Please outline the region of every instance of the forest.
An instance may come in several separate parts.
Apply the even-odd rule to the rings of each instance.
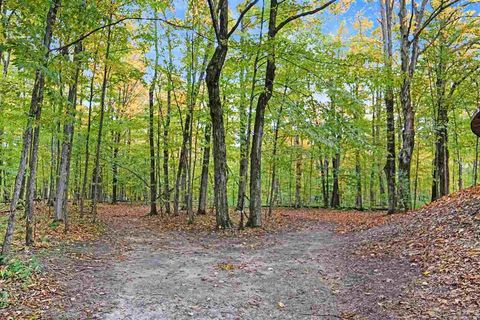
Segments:
[[[18,319],[60,319],[59,310],[67,310],[67,319],[196,319],[309,319],[332,318],[355,319],[416,318],[435,319],[476,318],[480,309],[480,244],[478,171],[479,139],[471,130],[471,117],[480,107],[480,3],[476,0],[200,0],[0,0],[0,242],[0,319]],[[189,263],[200,242],[215,261],[215,277],[225,273],[226,291],[216,290],[209,308],[196,301],[175,301],[174,294],[190,297],[192,290],[173,286],[194,276],[164,273]],[[329,280],[303,280],[293,287],[308,291],[306,301],[280,299],[269,285],[277,281],[287,288],[282,271],[300,274],[312,269],[327,273]],[[136,278],[121,288],[98,268],[118,265],[122,272],[157,269],[152,282]],[[230,281],[238,271],[240,283],[264,283],[262,287],[237,296]],[[152,292],[162,291],[168,296],[161,307],[142,314],[142,305],[157,305]],[[208,295],[208,278],[191,279],[200,300]],[[361,278],[352,284],[347,271],[357,253],[366,261],[353,272]],[[253,280],[245,275],[261,267],[275,275],[267,279]],[[86,307],[103,301],[118,301],[114,312]],[[75,271],[85,270],[98,281],[78,285]],[[172,262],[164,270],[145,258],[149,253]],[[32,291],[58,303],[48,311]],[[261,252],[247,261],[236,245]],[[363,294],[371,281],[373,294],[348,302],[351,293]],[[189,272],[207,272],[207,257]],[[385,269],[379,280],[372,281],[368,270]],[[74,301],[71,290],[82,290],[91,294]],[[286,256],[276,257],[276,241],[282,241]],[[445,292],[453,273],[456,296]],[[60,299],[55,287],[70,288]],[[133,301],[135,294],[148,296],[144,302]],[[387,263],[378,258],[388,251],[391,256]],[[223,294],[235,296],[227,307]],[[406,303],[398,302],[401,296],[411,297]],[[177,252],[161,251],[162,245]],[[58,264],[67,276],[59,276]]]

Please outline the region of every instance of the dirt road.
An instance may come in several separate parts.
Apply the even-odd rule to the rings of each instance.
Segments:
[[[365,309],[369,319],[381,319],[390,318],[385,309],[378,306],[375,300],[378,295],[385,297],[398,295],[395,288],[405,276],[398,276],[394,284],[384,280],[396,276],[392,274],[374,274],[375,265],[367,266],[364,272],[356,270],[343,257],[353,238],[335,233],[328,224],[312,223],[309,227],[296,230],[241,237],[223,236],[218,233],[192,233],[180,231],[156,232],[146,226],[137,224],[142,218],[125,217],[110,225],[115,241],[104,239],[93,243],[66,247],[62,262],[51,260],[50,265],[64,265],[61,277],[65,291],[60,306],[51,310],[47,316],[60,319],[278,319],[336,319],[350,317],[344,310],[354,310],[355,314]],[[370,291],[364,296],[365,287]],[[381,284],[372,286],[376,280]]]

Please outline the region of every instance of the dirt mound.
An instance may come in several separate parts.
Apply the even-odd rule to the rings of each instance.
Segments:
[[[361,245],[363,254],[367,253],[371,256],[380,257],[384,255],[391,255],[408,259],[411,265],[420,267],[423,277],[414,281],[410,287],[404,301],[399,301],[395,308],[399,310],[399,314],[411,314],[413,318],[477,318],[480,314],[480,187],[473,187],[442,198],[416,211],[409,212],[402,219],[396,220],[382,227],[373,229],[368,234],[367,240]]]

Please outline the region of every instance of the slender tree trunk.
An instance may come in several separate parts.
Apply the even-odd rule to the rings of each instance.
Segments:
[[[360,155],[358,149],[355,154],[355,164],[356,184],[356,209],[359,210],[363,210],[362,188],[362,179],[361,170]]]
[[[261,178],[261,158],[263,134],[265,110],[272,95],[273,91],[275,76],[276,65],[275,60],[276,58],[274,41],[277,33],[287,24],[303,16],[313,14],[326,8],[336,0],[331,0],[316,9],[292,16],[282,22],[277,27],[277,22],[278,0],[270,0],[270,6],[268,32],[268,38],[272,45],[267,54],[267,62],[264,85],[263,91],[260,93],[257,104],[255,116],[254,129],[250,158],[250,208],[249,217],[247,225],[250,227],[260,227],[262,223],[261,211],[262,205]]]
[[[76,65],[74,73],[73,82],[70,86],[69,90],[66,114],[66,118],[63,130],[63,138],[61,150],[61,155],[59,172],[59,176],[57,181],[56,194],[54,220],[57,221],[64,221],[64,206],[67,201],[68,189],[68,179],[70,168],[70,161],[72,149],[72,142],[74,130],[74,126],[76,113],[77,95],[78,79],[80,72],[81,65],[80,64],[79,57],[83,51],[82,42],[78,42],[75,46],[73,60]]]
[[[185,183],[184,179],[187,168],[187,147],[189,139],[190,134],[189,132],[191,119],[191,115],[189,112],[186,117],[183,130],[182,141],[179,160],[177,173],[175,182],[174,199],[174,214],[177,215],[179,210],[179,205],[180,195],[181,189],[184,190]]]
[[[210,123],[207,123],[205,130],[205,140],[203,150],[202,170],[201,175],[199,194],[198,214],[206,214],[207,195],[208,181],[209,162],[210,156],[210,146],[211,128]]]
[[[155,34],[154,38],[155,56],[154,73],[151,84],[149,90],[149,125],[148,129],[149,137],[150,167],[150,210],[149,215],[157,215],[156,201],[157,197],[157,190],[155,162],[155,155],[154,132],[154,97],[157,80],[158,72],[157,68],[158,68],[159,51],[158,46],[158,33],[157,20],[154,23],[154,30]]]
[[[453,117],[454,129],[454,137],[456,148],[456,155],[458,167],[458,190],[462,190],[463,188],[463,168],[462,159],[460,153],[460,148],[458,138],[458,133],[456,115],[455,113]]]
[[[261,179],[261,156],[265,110],[272,95],[274,83],[276,66],[275,63],[275,48],[273,47],[268,51],[264,88],[258,99],[255,116],[254,129],[250,159],[250,208],[249,217],[247,225],[250,227],[260,227],[262,224],[262,216],[261,212],[262,204]],[[268,31],[268,38],[273,41],[277,32],[276,20],[278,7],[277,0],[270,0],[269,26]]]
[[[31,112],[29,118],[29,123],[27,129],[30,127],[30,133],[26,132],[25,136],[31,135],[31,145],[27,144],[24,148],[30,148],[29,175],[27,181],[27,202],[25,208],[25,215],[26,219],[25,228],[25,243],[28,247],[33,244],[33,223],[35,188],[38,152],[38,146],[40,142],[40,126],[39,122],[41,116],[44,90],[45,86],[45,75],[41,70],[37,70],[36,78],[36,82],[33,90],[36,91],[32,95]],[[46,63],[49,55],[50,45],[52,38],[52,31],[55,21],[58,9],[60,5],[60,0],[55,0],[51,5],[48,13],[43,44],[47,51],[44,63]],[[36,124],[31,123],[34,117]],[[22,156],[21,166],[24,158]],[[11,209],[15,210],[16,205]]]
[[[120,132],[113,132],[113,141],[114,145],[113,150],[112,173],[112,204],[116,204],[118,201],[118,163],[117,165],[118,158],[120,139]]]
[[[109,61],[112,29],[110,25],[107,29],[107,45],[105,54],[105,58],[102,84],[100,104],[100,113],[99,126],[96,145],[94,171],[93,185],[92,192],[92,207],[93,221],[96,222],[97,216],[97,205],[99,194],[101,194],[100,179],[100,167],[101,147],[103,130],[105,110],[105,103],[107,87],[108,83]],[[110,23],[112,21],[112,17],[110,14],[109,21]]]
[[[295,143],[297,155],[296,164],[295,174],[296,178],[295,185],[295,208],[298,208],[297,209],[302,207],[301,191],[302,175],[302,153],[300,141],[298,134],[295,137]]]
[[[415,210],[417,202],[418,184],[418,179],[419,163],[419,159],[420,147],[417,151],[416,158],[415,177],[414,186],[414,190],[413,207]]]
[[[392,69],[393,49],[392,29],[393,1],[389,0],[381,0],[381,9],[382,17],[381,21],[385,67],[388,78],[386,82],[384,97],[386,109],[386,115],[387,157],[384,169],[387,181],[388,199],[388,213],[391,214],[395,212],[396,206],[396,183],[395,179],[396,173],[396,165],[395,161],[396,157],[395,136],[394,98],[393,85],[393,73]]]
[[[253,65],[253,72],[250,92],[249,105],[245,128],[241,127],[240,163],[239,174],[239,180],[237,202],[236,211],[241,212],[241,227],[243,227],[243,215],[245,204],[246,187],[248,178],[248,169],[249,161],[248,163],[251,134],[252,111],[255,98],[255,91],[257,79],[258,67],[260,59],[260,55],[263,33],[265,2],[263,0],[260,23],[260,29],[258,39],[258,49],[257,49]],[[245,117],[241,110],[241,116]],[[245,121],[241,119],[241,124]]]
[[[169,134],[171,118],[172,93],[173,87],[172,73],[173,63],[173,50],[170,32],[167,32],[168,52],[169,56],[169,60],[167,76],[168,80],[167,93],[167,111],[165,117],[164,129],[163,134],[163,163],[164,185],[164,190],[163,195],[164,199],[165,211],[168,216],[171,212],[170,201],[170,192],[169,169],[169,160],[170,156],[169,151]]]
[[[84,203],[87,191],[86,189],[87,187],[88,173],[90,153],[89,149],[91,126],[92,110],[93,106],[94,88],[94,83],[96,72],[97,67],[96,58],[93,67],[90,85],[89,102],[88,116],[87,125],[87,130],[85,140],[86,140],[85,147],[85,159],[83,175],[81,191],[80,196],[80,216],[83,217],[84,211]]]
[[[281,119],[282,115],[284,101],[282,101],[278,114],[275,126],[273,146],[272,157],[272,169],[271,182],[270,199],[268,215],[271,217],[273,208],[276,202],[276,195],[275,191],[278,184],[276,175],[277,157],[277,148],[279,131],[279,127],[281,123]],[[287,87],[285,86],[283,94],[283,98],[285,98]]]
[[[328,184],[328,169],[329,165],[328,156],[325,156],[323,160],[321,157],[320,162],[321,179],[322,189],[323,205],[324,209],[329,207],[329,203],[328,199],[329,199],[328,193],[329,195]]]

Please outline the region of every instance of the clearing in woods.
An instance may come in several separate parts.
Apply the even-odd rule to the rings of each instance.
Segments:
[[[40,206],[36,229],[38,240],[33,250],[21,250],[23,235],[18,234],[14,242],[20,257],[29,261],[37,259],[42,268],[40,273],[14,259],[10,265],[1,269],[0,283],[2,308],[1,319],[286,319],[479,319],[480,279],[477,272],[480,265],[480,187],[473,187],[442,198],[421,209],[404,214],[386,215],[382,212],[368,212],[315,209],[276,209],[263,228],[222,231],[215,230],[215,217],[212,213],[198,216],[194,224],[188,224],[186,214],[166,217],[147,215],[149,208],[145,206],[120,204],[99,206],[99,224],[95,225],[78,218],[73,209],[71,229],[66,235],[61,226],[52,225],[48,208]]]
[[[359,315],[382,319],[392,313],[386,307],[400,296],[409,279],[416,271],[407,264],[390,259],[359,265],[353,256],[347,254],[353,243],[360,241],[360,234],[355,235],[339,233],[338,224],[328,223],[328,217],[335,215],[362,215],[377,219],[381,214],[376,213],[340,212],[321,210],[277,210],[273,219],[284,221],[275,231],[250,230],[230,233],[214,232],[206,227],[212,217],[206,217],[193,228],[185,224],[178,230],[146,216],[148,207],[122,206],[104,206],[101,211],[101,216],[107,227],[106,236],[97,241],[64,246],[62,255],[52,255],[47,260],[48,268],[57,275],[63,290],[62,296],[47,313],[47,317],[74,319],[273,319],[327,319],[348,318]],[[375,303],[380,295],[385,307]]]

